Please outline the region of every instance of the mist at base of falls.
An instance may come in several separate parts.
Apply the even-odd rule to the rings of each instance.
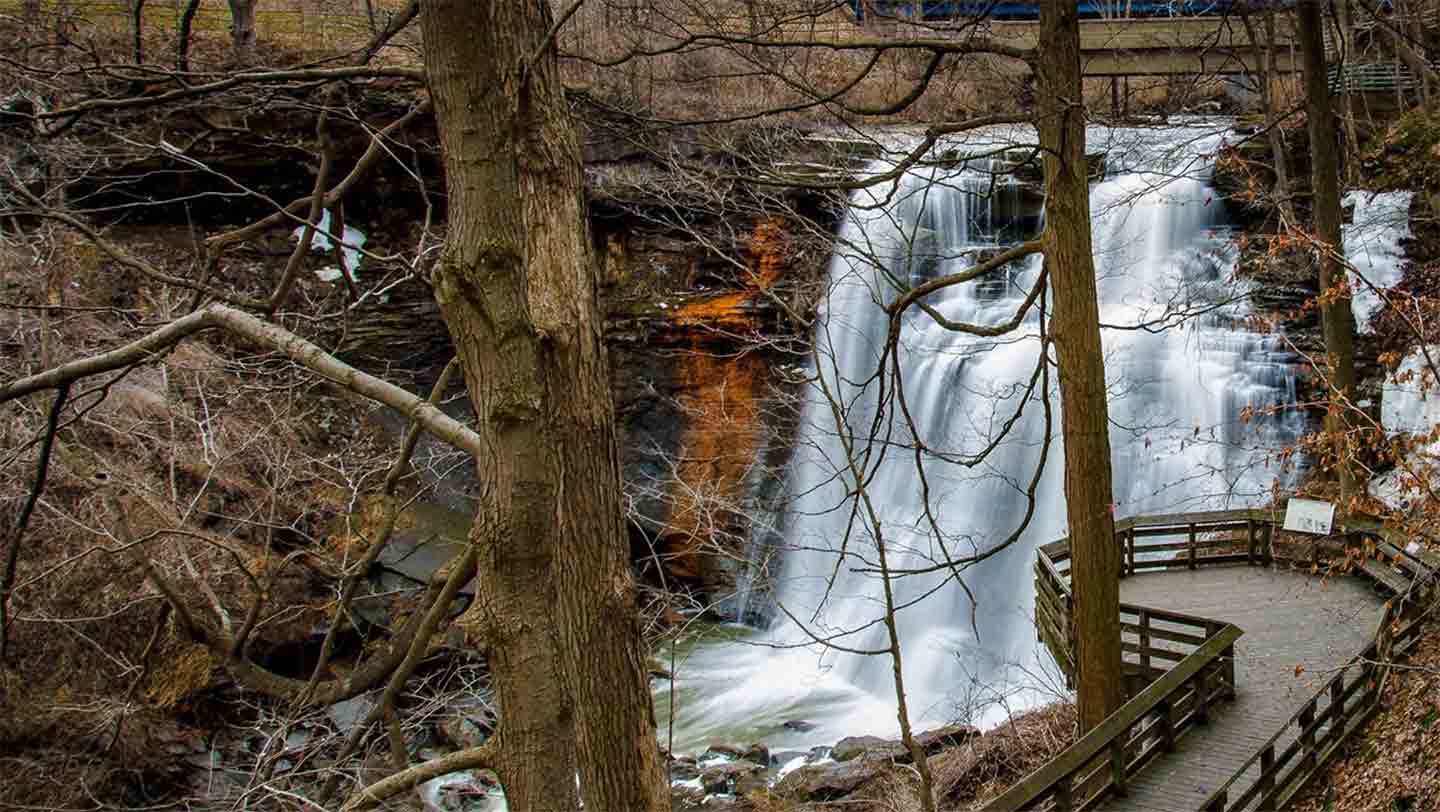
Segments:
[[[1015,242],[1019,223],[1034,229],[1034,199],[990,162],[913,169],[894,182],[856,193],[836,238],[827,297],[816,323],[813,385],[788,474],[789,507],[769,629],[717,629],[718,639],[691,640],[675,657],[676,686],[660,688],[655,700],[676,752],[694,751],[713,741],[766,741],[773,748],[827,744],[847,735],[898,733],[891,658],[882,652],[888,645],[877,539],[883,541],[892,582],[910,717],[920,731],[958,720],[984,726],[1065,693],[1058,670],[1035,640],[1031,571],[1036,546],[1066,535],[1059,395],[1055,368],[1040,377],[1041,298],[1014,331],[990,339],[948,329],[939,320],[994,326],[1011,320],[1037,282],[1042,262],[1034,255],[989,275],[935,292],[903,316],[898,354],[886,359],[887,305],[908,287],[963,270]],[[1234,279],[1235,252],[1222,202],[1208,183],[1212,157],[1224,138],[1224,123],[1196,122],[1189,126],[1139,130],[1091,128],[1090,150],[1107,152],[1108,175],[1091,186],[1091,207],[1110,410],[1115,512],[1119,516],[1259,504],[1284,476],[1272,453],[1293,444],[1304,428],[1302,416],[1278,407],[1295,402],[1295,371],[1275,336],[1247,331],[1243,284]],[[942,146],[963,154],[1035,139],[1026,130],[1005,130]],[[1030,521],[1013,544],[997,551],[995,545],[1018,531],[1028,512]]]

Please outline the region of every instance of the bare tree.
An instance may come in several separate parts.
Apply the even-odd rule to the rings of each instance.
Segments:
[[[241,66],[249,66],[255,64],[257,59],[257,22],[258,0],[228,0],[231,16],[231,36],[234,60]]]
[[[1332,452],[1333,467],[1339,480],[1342,503],[1347,504],[1357,493],[1348,444],[1349,412],[1343,404],[1353,399],[1355,388],[1354,318],[1349,288],[1344,273],[1341,228],[1339,148],[1335,140],[1334,117],[1328,85],[1324,45],[1322,11],[1318,0],[1302,0],[1296,7],[1297,32],[1304,61],[1305,92],[1312,161],[1313,214],[1318,262],[1319,301],[1326,346],[1331,404],[1326,417],[1327,432],[1338,445]]]

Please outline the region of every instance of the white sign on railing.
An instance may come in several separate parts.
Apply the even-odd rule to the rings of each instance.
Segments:
[[[1312,534],[1327,535],[1331,532],[1335,508],[1333,504],[1325,501],[1296,498],[1292,498],[1288,501],[1283,530]]]

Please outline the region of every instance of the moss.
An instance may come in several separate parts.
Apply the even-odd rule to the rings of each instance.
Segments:
[[[1361,172],[1366,181],[1366,188],[1383,191],[1396,190],[1421,190],[1432,191],[1440,189],[1440,122],[1420,108],[1407,113],[1386,130],[1378,134],[1362,148]]]

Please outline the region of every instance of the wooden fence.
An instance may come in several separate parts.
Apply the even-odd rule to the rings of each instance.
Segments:
[[[1145,571],[1223,565],[1346,566],[1393,593],[1379,616],[1370,646],[1328,682],[1199,807],[1197,812],[1245,812],[1283,808],[1377,709],[1393,660],[1407,653],[1418,639],[1422,609],[1435,599],[1440,557],[1412,545],[1371,520],[1339,520],[1336,535],[1298,544],[1276,545],[1274,534],[1280,516],[1264,509],[1137,517],[1116,522],[1116,545],[1121,578]],[[1212,704],[1235,695],[1233,644],[1240,631],[1233,626],[1158,609],[1121,604],[1122,651],[1133,698],[1082,739],[984,808],[988,812],[1012,812],[1043,807],[1061,812],[1091,808],[1110,793],[1124,793],[1126,779],[1158,753],[1168,751],[1191,724],[1204,719]],[[1076,675],[1068,538],[1040,547],[1035,567],[1037,634],[1072,683]]]

